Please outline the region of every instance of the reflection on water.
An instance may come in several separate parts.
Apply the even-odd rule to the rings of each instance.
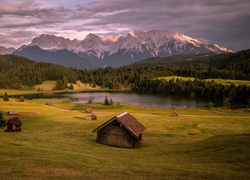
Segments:
[[[110,101],[110,97],[115,102],[126,103],[136,105],[146,106],[151,107],[168,108],[168,109],[174,106],[177,108],[188,108],[203,107],[208,105],[209,100],[201,99],[190,98],[186,97],[169,95],[147,94],[127,93],[123,93],[103,92],[92,92],[88,93],[71,93],[49,94],[45,94],[41,93],[37,94],[30,94],[22,95],[27,99],[52,98],[69,98],[73,100],[73,103],[87,103],[90,99],[94,102],[104,102],[105,97],[106,95]],[[17,97],[17,99],[20,95],[18,96],[11,96],[13,97]]]
[[[203,107],[207,105],[208,105],[208,100],[200,99],[190,98],[179,96],[164,95],[148,94],[126,93],[120,93],[100,92],[97,92],[93,93],[85,93],[63,94],[56,94],[62,97],[67,97],[73,99],[73,103],[87,103],[90,98],[93,102],[104,102],[105,96],[107,96],[109,100],[111,97],[114,102],[116,102],[127,103],[137,105],[152,107],[166,108],[170,108],[174,106],[178,108],[188,108]]]

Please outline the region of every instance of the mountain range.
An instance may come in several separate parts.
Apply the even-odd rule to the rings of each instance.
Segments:
[[[105,66],[120,67],[118,66],[128,65],[150,57],[161,57],[184,54],[196,54],[212,52],[219,53],[234,52],[226,48],[215,44],[214,44],[203,38],[198,38],[194,39],[190,37],[171,30],[164,30],[154,29],[147,32],[140,30],[131,30],[125,38],[121,34],[117,34],[110,37],[100,37],[94,34],[88,34],[85,39],[81,40],[76,39],[72,40],[63,37],[59,37],[52,35],[43,34],[33,39],[29,45],[21,47],[12,53],[12,54],[26,57],[38,61],[44,61],[63,65],[67,67],[84,68],[90,69]]]

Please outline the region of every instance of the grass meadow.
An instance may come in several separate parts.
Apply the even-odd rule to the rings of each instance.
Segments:
[[[229,85],[233,83],[234,84],[237,86],[237,85],[242,84],[250,85],[250,81],[246,80],[239,80],[223,79],[204,79],[207,81],[213,81],[217,83],[225,85]],[[174,76],[168,76],[166,77],[160,77],[156,79],[160,79],[171,80],[174,78],[176,79],[178,78],[183,80],[184,81],[189,81],[187,80],[194,81],[195,78],[191,77]]]
[[[172,109],[160,109],[124,104],[117,105],[115,101],[113,106],[106,106],[102,103],[84,104],[73,104],[61,99],[38,99],[36,100],[25,100],[25,102],[7,102],[0,100],[0,109],[7,121],[11,116],[6,113],[10,110],[17,110],[22,123],[22,132],[12,133],[5,133],[4,128],[0,128],[0,179],[172,179],[250,179],[250,119],[248,110],[229,110],[183,109],[175,109],[180,114],[179,118],[170,116]],[[96,143],[96,133],[91,133],[94,129],[111,118],[125,111],[129,112],[148,128],[142,134],[143,141],[136,149],[129,149],[109,146]],[[98,119],[90,122],[83,119],[87,115],[81,112],[87,108],[92,108]],[[54,103],[52,107],[43,105],[49,101]]]

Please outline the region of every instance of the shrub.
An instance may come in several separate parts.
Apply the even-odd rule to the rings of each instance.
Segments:
[[[9,98],[7,92],[5,92],[3,99],[5,101],[9,101]]]
[[[20,96],[19,99],[21,102],[24,102],[25,99],[24,96]]]
[[[113,102],[112,97],[109,102],[109,105],[113,105]]]
[[[176,109],[176,107],[174,106],[172,106],[171,109]]]
[[[211,110],[213,107],[213,103],[210,101],[208,105],[208,109]]]
[[[88,104],[92,104],[94,102],[90,99],[89,98]]]

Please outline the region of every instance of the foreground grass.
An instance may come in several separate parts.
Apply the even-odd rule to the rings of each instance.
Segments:
[[[7,110],[17,110],[23,123],[21,133],[5,133],[3,129],[0,130],[0,179],[250,179],[249,171],[250,145],[250,133],[249,112],[244,110],[224,111],[197,109],[176,109],[181,115],[200,115],[205,117],[190,116],[170,117],[172,110],[160,109],[137,106],[122,103],[118,107],[115,102],[113,106],[105,106],[101,103],[87,104],[79,104],[63,103],[58,99],[51,99],[53,107],[44,106],[45,99],[40,99],[23,102],[8,102],[0,101],[0,109],[4,114],[4,118],[8,120]],[[143,140],[139,147],[135,149],[118,148],[95,143],[96,137],[91,131],[117,114],[128,111],[147,127],[143,135]],[[80,111],[90,106],[99,118],[94,121],[84,121],[85,114]],[[68,111],[52,108],[62,108]],[[218,118],[206,116],[220,116]],[[231,118],[239,116],[243,118]]]

